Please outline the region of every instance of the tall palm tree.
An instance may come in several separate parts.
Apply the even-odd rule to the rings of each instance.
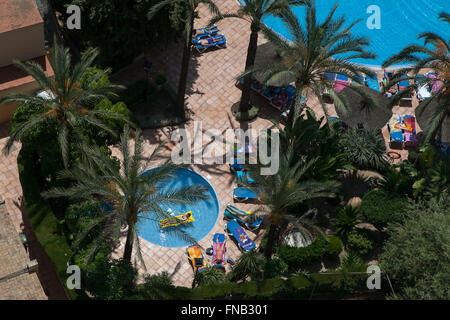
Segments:
[[[432,68],[438,75],[442,85],[439,89],[432,93],[431,97],[423,102],[419,115],[426,110],[428,106],[433,103],[437,104],[426,129],[425,140],[429,142],[434,139],[439,132],[445,122],[450,116],[450,41],[432,32],[425,32],[418,35],[418,39],[424,39],[424,45],[409,45],[400,52],[387,59],[383,64],[383,69],[395,64],[404,63],[408,66],[400,68],[396,71],[393,77],[386,87],[388,89],[404,79],[414,80],[419,72],[424,68]],[[418,84],[416,81],[410,81],[411,84],[404,90],[392,98],[392,104],[396,104],[401,98],[412,94]],[[441,12],[438,17],[450,26],[450,13]],[[426,77],[419,85],[427,85],[432,86],[434,80]],[[426,46],[429,44],[433,45],[433,50]]]
[[[326,197],[330,198],[335,196],[339,183],[334,181],[315,181],[311,179],[305,179],[305,175],[312,167],[317,158],[311,160],[304,164],[298,161],[295,165],[293,159],[295,155],[292,145],[286,150],[280,151],[279,164],[278,172],[272,175],[260,175],[260,165],[253,165],[251,169],[252,178],[254,177],[255,183],[248,186],[260,195],[262,202],[264,206],[263,210],[267,212],[269,224],[269,231],[266,245],[264,249],[264,256],[270,260],[275,246],[278,244],[280,227],[290,222],[300,230],[304,230],[303,225],[311,225],[310,219],[305,215],[299,217],[290,213],[290,208],[311,199]]]
[[[184,33],[185,41],[183,51],[181,70],[179,81],[176,104],[176,108],[179,115],[184,119],[186,119],[185,104],[185,93],[187,84],[187,80],[191,55],[192,36],[193,32],[194,20],[196,16],[196,9],[201,3],[206,5],[213,15],[220,15],[220,10],[212,0],[164,0],[152,6],[147,15],[148,20],[152,19],[155,14],[164,7],[178,2],[183,5],[185,9],[184,24]]]
[[[94,241],[93,249],[88,256],[88,260],[94,253],[99,244],[106,240],[115,241],[119,238],[122,225],[128,225],[127,235],[123,258],[130,262],[134,244],[138,257],[142,260],[139,241],[136,231],[136,224],[139,219],[148,219],[158,221],[164,218],[177,219],[180,223],[185,224],[182,220],[175,218],[164,211],[162,206],[169,204],[192,204],[197,200],[206,198],[207,187],[195,185],[175,190],[163,190],[157,186],[170,178],[178,167],[174,165],[168,160],[161,166],[148,172],[144,175],[141,174],[158,155],[161,145],[147,158],[144,156],[140,130],[136,130],[134,150],[130,146],[128,140],[130,136],[129,126],[125,126],[119,146],[122,160],[120,166],[98,147],[92,147],[85,145],[82,151],[86,156],[86,162],[78,162],[70,169],[66,169],[59,173],[59,178],[75,180],[75,183],[69,188],[54,188],[42,194],[46,197],[66,197],[74,199],[96,199],[111,205],[112,209],[98,219],[94,219],[81,233],[74,243],[74,248],[97,226],[102,226],[101,231]],[[172,228],[167,232],[172,232],[190,242],[194,242],[190,236],[180,229]]]
[[[51,53],[50,63],[55,75],[49,78],[40,65],[34,62],[26,62],[14,61],[14,65],[32,77],[42,90],[49,92],[48,96],[44,97],[26,93],[16,93],[0,97],[0,104],[15,102],[44,106],[44,111],[13,128],[9,138],[4,148],[4,152],[9,153],[14,142],[20,141],[28,131],[40,123],[48,121],[58,121],[58,141],[62,154],[64,165],[68,166],[69,142],[71,133],[75,134],[80,141],[82,140],[79,131],[75,129],[79,124],[93,125],[114,135],[117,135],[96,116],[103,115],[118,118],[128,123],[125,118],[115,113],[102,110],[93,110],[93,106],[102,99],[117,97],[116,90],[124,88],[113,84],[90,86],[101,77],[111,71],[107,69],[86,81],[82,82],[83,77],[92,65],[99,53],[97,49],[88,49],[83,55],[79,63],[72,67],[69,50],[58,45],[55,38],[55,45]]]
[[[212,25],[225,18],[236,18],[243,19],[250,22],[250,29],[251,31],[246,60],[245,70],[249,70],[254,66],[257,51],[258,37],[258,32],[261,30],[264,18],[271,15],[276,15],[285,10],[289,10],[289,6],[302,5],[308,4],[308,0],[243,0],[239,10],[235,13],[233,13],[218,15],[211,20],[209,24]],[[240,112],[243,113],[248,112],[249,106],[251,83],[251,79],[247,76],[244,81],[240,105]]]
[[[322,98],[322,94],[325,88],[334,101],[335,107],[345,113],[348,109],[348,101],[341,96],[337,95],[333,88],[333,83],[324,76],[325,71],[342,74],[354,80],[352,84],[346,87],[357,92],[371,105],[375,105],[373,99],[362,90],[360,75],[369,75],[373,78],[373,72],[368,68],[352,62],[353,59],[371,59],[376,57],[364,49],[369,45],[369,40],[354,35],[351,30],[360,20],[355,21],[347,27],[343,28],[345,21],[345,17],[333,18],[335,12],[337,8],[337,3],[322,23],[317,22],[315,1],[311,0],[306,9],[305,26],[302,26],[300,20],[290,11],[285,11],[280,14],[282,21],[289,33],[287,39],[266,26],[262,26],[263,33],[273,46],[281,58],[268,65],[255,66],[254,70],[250,70],[246,73],[260,74],[266,84],[278,86],[295,82],[297,91],[294,112],[290,112],[290,119],[293,123],[298,118],[301,108],[301,97],[306,95],[307,91],[311,91],[318,99],[326,115],[328,115],[325,104]]]

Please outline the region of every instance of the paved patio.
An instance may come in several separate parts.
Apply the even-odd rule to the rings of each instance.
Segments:
[[[236,78],[244,69],[250,31],[248,22],[237,19],[229,19],[218,23],[221,32],[226,35],[228,44],[226,49],[214,50],[193,57],[190,68],[186,101],[192,120],[183,126],[193,133],[193,121],[202,121],[203,130],[214,128],[223,131],[229,128],[251,128],[257,130],[272,127],[270,120],[279,118],[279,112],[270,106],[263,108],[256,119],[248,123],[238,123],[231,115],[230,109],[232,105],[239,102],[241,92],[235,85]],[[165,271],[171,274],[176,285],[190,286],[193,279],[192,269],[185,254],[185,248],[164,248],[142,240],[142,247],[148,273],[152,274]],[[6,201],[6,205],[16,228],[19,232],[23,227],[23,209],[19,203],[22,192],[18,175],[16,159],[18,152],[17,149],[7,157],[0,155],[0,192]],[[233,177],[227,165],[207,166],[194,165],[190,168],[208,179],[216,191],[220,206],[219,218],[215,227],[199,244],[206,248],[211,246],[212,236],[215,232],[223,232],[225,225],[222,214],[227,203],[232,203]],[[159,71],[164,74],[173,88],[177,88],[182,51],[179,44],[150,49],[145,55],[154,63],[150,76],[154,77]],[[131,66],[114,75],[111,79],[126,85],[145,77],[143,69],[143,57]],[[150,153],[161,140],[169,138],[173,128],[165,128],[160,130],[145,130],[143,134],[145,139],[145,151]],[[226,0],[215,0],[223,12],[235,11],[238,7],[236,1]],[[401,114],[414,114],[414,110],[418,103],[415,97],[411,107],[396,107],[393,112]],[[196,27],[205,26],[210,16],[205,8],[200,7],[200,18],[196,20]],[[228,241],[226,254],[236,260],[240,253],[233,241]],[[310,97],[308,104],[320,118],[323,113],[316,99]],[[8,126],[3,124],[0,128],[0,148],[6,142]],[[256,234],[248,232],[258,245],[263,232]],[[247,204],[239,207],[248,210],[256,209],[256,205]],[[122,254],[124,240],[114,256],[119,258]],[[389,136],[386,125],[383,129],[384,138],[388,141]],[[328,105],[330,115],[336,115],[332,104]],[[407,158],[407,150],[401,150],[402,159]],[[259,40],[260,45],[267,41],[260,35]],[[381,81],[382,72],[378,71],[378,76]],[[144,270],[139,265],[139,269],[142,274]],[[170,152],[170,144],[165,152]],[[40,275],[42,285],[44,277]]]

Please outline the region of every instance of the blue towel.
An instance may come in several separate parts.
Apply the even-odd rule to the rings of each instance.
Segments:
[[[403,136],[402,132],[398,131],[394,132],[391,132],[390,134],[392,142],[393,141],[397,141],[402,142],[403,140]]]
[[[369,88],[374,90],[378,92],[381,92],[377,79],[373,79],[368,77],[366,79],[366,83]]]

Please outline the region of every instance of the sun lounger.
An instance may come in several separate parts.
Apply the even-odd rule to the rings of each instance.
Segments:
[[[415,124],[415,117],[411,115],[405,115],[404,118],[403,122],[405,126],[404,130],[412,132],[415,132],[416,127]]]
[[[250,177],[250,173],[247,171],[236,171],[236,175],[237,181],[238,184],[243,185],[250,184],[256,182]]]
[[[212,262],[213,266],[220,267],[224,267],[224,266],[226,262],[226,247],[225,234],[220,233],[216,233],[213,237],[213,255]]]
[[[295,97],[296,91],[295,87],[291,85],[288,86],[282,89],[281,92],[271,100],[271,105],[281,111],[285,110],[294,97]]]
[[[281,87],[269,86],[262,92],[262,94],[266,99],[271,100],[279,94],[280,94],[282,88]]]
[[[327,80],[333,82],[336,80],[337,75],[336,73],[328,72],[324,72],[324,75]]]
[[[193,36],[193,39],[197,39],[200,37],[208,36],[212,36],[217,34],[219,30],[218,27],[214,25],[214,26],[207,27],[203,28],[196,29],[197,32],[195,36]]]
[[[229,210],[228,207],[227,207],[224,212],[225,219],[226,218],[235,220],[242,224],[249,229],[252,230],[258,229],[260,227],[263,220],[264,219],[260,218],[257,220],[253,222],[248,222],[242,219],[237,215],[235,214],[233,210]]]
[[[205,270],[207,266],[207,263],[199,247],[195,245],[187,247],[187,254],[189,258],[194,271],[201,272]]]
[[[231,220],[226,225],[229,232],[229,235],[233,237],[237,242],[240,249],[244,251],[249,251],[255,249],[256,247],[255,243],[250,239],[244,230],[238,223],[236,220]]]
[[[428,77],[433,80],[432,81],[433,84],[431,89],[431,93],[435,93],[436,92],[442,87],[443,83],[443,82],[439,80],[439,77],[437,73],[431,72],[429,73],[427,73],[427,77]]]
[[[415,79],[416,90],[417,92],[417,97],[420,102],[426,99],[431,97],[431,93],[429,85],[427,82],[427,77],[424,75],[417,75]]]
[[[404,143],[405,147],[414,147],[418,145],[419,143],[417,136],[415,132],[410,132],[408,131],[404,133],[405,141]]]
[[[260,199],[258,195],[256,193],[249,189],[244,187],[236,187],[238,188],[234,188],[233,196],[234,200],[240,202],[250,200],[258,200]]]
[[[366,77],[365,82],[366,86],[369,88],[378,92],[381,92],[380,86],[376,77],[375,75],[375,79],[368,77]]]
[[[224,35],[220,34],[217,34],[213,36],[204,37],[197,39],[193,40],[193,45],[197,50],[200,54],[201,53],[205,51],[209,48],[215,47],[224,48],[226,47],[226,39]],[[206,40],[204,39],[208,40],[208,44],[202,44],[201,41]]]
[[[251,211],[245,211],[241,210],[234,206],[230,204],[228,204],[226,208],[227,210],[231,212],[235,215],[241,217],[247,217],[252,215],[254,213]]]
[[[394,114],[389,121],[388,126],[389,131],[390,135],[390,143],[403,143],[404,139],[402,129],[402,125],[403,127],[401,116]]]
[[[339,93],[340,92],[350,83],[350,79],[346,76],[339,74],[338,73],[333,87],[335,91]]]

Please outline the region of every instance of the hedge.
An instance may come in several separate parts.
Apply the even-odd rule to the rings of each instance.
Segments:
[[[348,236],[348,241],[347,239],[349,249],[359,255],[363,256],[369,253],[373,250],[374,244],[372,239],[368,237],[367,233],[366,233],[362,230],[357,229],[350,232]]]
[[[327,244],[326,239],[322,236],[318,236],[314,242],[308,246],[299,248],[283,245],[280,248],[279,253],[279,257],[288,265],[290,270],[298,270],[298,269],[309,265],[312,263],[320,261],[324,255]]]
[[[72,255],[72,251],[62,230],[60,221],[55,216],[48,202],[40,196],[38,185],[34,175],[33,163],[20,152],[18,158],[18,166],[19,176],[23,191],[24,202],[26,209],[26,213],[37,238],[44,250],[51,260],[64,287],[68,276],[66,272],[67,268],[67,263]],[[83,295],[73,290],[65,290],[71,299],[81,298]]]
[[[277,278],[258,281],[245,282],[237,283],[229,282],[199,287],[194,289],[184,287],[166,286],[160,290],[160,294],[155,294],[151,288],[147,288],[143,285],[139,285],[136,294],[128,298],[135,299],[169,299],[192,300],[216,300],[231,299],[235,300],[260,299],[267,300],[284,299],[310,299],[312,291],[317,296],[330,299],[337,299],[349,294],[355,293],[360,290],[368,292],[366,285],[367,275],[339,274],[333,274],[321,273],[308,276],[299,275],[285,279]],[[372,291],[370,293],[380,294],[379,290]]]
[[[340,238],[335,236],[328,236],[328,242],[325,249],[325,255],[330,258],[337,258],[342,251],[343,249],[343,244]]]
[[[374,225],[380,231],[390,223],[397,222],[402,222],[404,213],[405,213],[407,207],[408,199],[404,197],[394,194],[388,194],[381,190],[372,190],[364,195],[360,208],[361,214],[365,221]]]

